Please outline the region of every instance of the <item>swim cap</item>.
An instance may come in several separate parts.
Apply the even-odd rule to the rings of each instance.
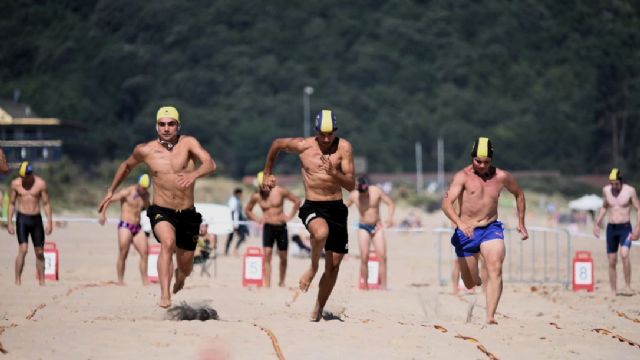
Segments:
[[[357,180],[357,188],[358,192],[366,192],[368,189],[369,185],[368,180],[364,177],[359,177]]]
[[[156,121],[157,121],[162,118],[166,117],[175,119],[179,124],[180,122],[179,114],[176,108],[172,106],[166,106],[160,108],[157,113]]]
[[[612,181],[617,181],[622,179],[621,173],[620,172],[618,168],[613,168],[610,173],[609,176],[609,180]]]
[[[338,129],[337,126],[336,118],[331,110],[323,110],[319,113],[318,113],[315,119],[315,127],[316,131],[324,133],[330,133],[335,131]]]
[[[257,175],[257,177],[256,178],[258,187],[261,187],[263,182],[264,176],[264,175],[263,171],[260,171]]]
[[[479,137],[474,143],[471,154],[472,157],[482,157],[493,158],[493,150],[494,152],[493,146],[491,142],[488,138],[484,137]]]
[[[151,181],[150,183],[150,178],[148,174],[142,174],[138,179],[138,185],[145,189],[149,188]]]
[[[33,169],[31,165],[28,161],[25,161],[21,163],[21,164],[18,172],[20,177],[25,177],[26,175],[30,175],[33,173]]]

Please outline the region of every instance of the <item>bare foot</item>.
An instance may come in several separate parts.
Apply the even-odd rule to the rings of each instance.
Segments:
[[[317,304],[310,316],[309,321],[314,322],[319,322],[322,317],[322,309],[317,307]]]
[[[280,287],[284,287],[282,288],[286,287],[285,283],[284,282],[280,282],[278,285]]]
[[[488,325],[496,325],[499,323],[494,319],[488,319],[486,323]]]
[[[175,280],[173,288],[173,294],[175,294],[181,290],[184,286],[185,278],[180,271],[176,267],[175,274]]]
[[[16,279],[15,281],[15,285],[19,286],[21,285],[21,281],[20,279]]]
[[[299,287],[302,292],[307,292],[316,273],[312,268],[309,268],[301,277],[299,281]]]
[[[120,281],[116,282],[116,285],[121,286],[125,286],[125,282],[122,280],[118,280]]]
[[[158,305],[162,308],[168,309],[171,305],[171,301],[170,298],[162,298],[159,303]]]

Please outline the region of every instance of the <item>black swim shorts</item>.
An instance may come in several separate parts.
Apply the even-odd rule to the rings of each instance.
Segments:
[[[263,247],[273,247],[274,243],[277,243],[278,250],[283,251],[288,251],[288,233],[286,224],[271,224],[265,223],[263,227]]]
[[[329,229],[329,234],[324,247],[325,251],[330,251],[342,254],[348,253],[348,239],[347,224],[348,210],[342,200],[326,201],[315,201],[305,200],[304,204],[299,210],[299,217],[308,229],[311,222],[316,218],[322,218],[327,222]]]
[[[44,247],[45,238],[41,214],[28,215],[18,212],[16,216],[16,231],[19,244],[28,243],[28,237],[30,234],[34,247]]]
[[[167,221],[176,229],[176,246],[182,250],[193,251],[195,250],[199,236],[199,229],[202,222],[202,215],[198,213],[194,207],[188,209],[178,210],[162,207],[155,205],[151,205],[146,212],[150,220],[154,234],[158,242],[160,242],[159,238],[155,232],[155,225],[162,221]]]

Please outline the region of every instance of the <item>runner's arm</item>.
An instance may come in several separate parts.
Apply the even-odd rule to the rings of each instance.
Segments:
[[[52,234],[51,233],[53,228],[52,223],[52,208],[49,196],[48,189],[46,182],[45,181],[43,188],[41,197],[44,209],[47,219],[47,225],[45,228],[45,233],[48,235]]]
[[[526,203],[525,195],[523,189],[520,187],[515,178],[511,173],[505,171],[505,181],[504,183],[507,190],[513,194],[516,200],[516,204],[518,216],[518,230],[522,236],[522,240],[526,240],[528,237],[528,233],[526,229],[525,223]]]
[[[15,211],[15,204],[17,197],[17,192],[12,183],[9,195],[8,217],[7,220],[8,230],[10,234],[13,234],[13,219]]]
[[[198,140],[192,137],[191,136],[190,149],[191,153],[201,162],[201,165],[191,174],[195,175],[195,178],[198,178],[213,174],[217,170],[217,165],[208,151],[204,149]]]
[[[599,210],[594,221],[594,225],[593,232],[596,237],[599,238],[600,234],[601,222],[603,219],[606,213],[609,206],[606,199],[606,194],[604,190],[604,188],[602,192],[603,202],[602,206]]]
[[[385,193],[380,189],[381,198],[383,202],[387,205],[388,208],[387,213],[387,222],[386,226],[393,226],[393,221],[395,209],[395,204],[393,200]]]
[[[9,171],[8,163],[7,163],[5,155],[2,149],[0,147],[0,173],[5,174],[7,174]]]
[[[301,204],[301,200],[287,189],[284,189],[284,193],[283,195],[286,199],[290,200],[293,204],[293,206],[290,213],[288,217],[288,221],[294,218],[297,213],[299,209]]]
[[[275,185],[275,179],[272,175],[273,167],[279,151],[283,151],[300,154],[304,149],[304,138],[277,138],[272,143],[267,155],[263,171],[263,189],[272,189]]]
[[[633,206],[636,210],[636,225],[635,230],[632,234],[632,240],[636,240],[639,238],[640,234],[640,202],[636,192],[634,188],[631,195],[631,201]]]
[[[345,189],[350,192],[354,190],[356,185],[354,167],[354,162],[353,158],[352,147],[350,143],[345,140],[341,140],[343,148],[343,154],[342,159],[340,163],[340,171],[335,171],[335,177],[339,184]]]
[[[458,214],[454,209],[453,204],[458,200],[459,196],[464,189],[465,175],[461,170],[454,177],[451,183],[442,200],[441,207],[443,212],[457,227],[461,228],[462,223],[460,218]]]
[[[98,211],[102,211],[102,209],[108,202],[111,197],[112,197],[115,190],[128,175],[131,171],[135,167],[142,162],[143,158],[143,148],[144,144],[138,144],[135,148],[132,154],[124,161],[120,164],[115,174],[111,184],[109,188],[107,189],[107,193],[101,202]]]
[[[253,194],[245,206],[244,210],[245,214],[249,220],[256,222],[260,222],[256,215],[252,211],[256,204],[258,200],[257,198],[260,194]]]

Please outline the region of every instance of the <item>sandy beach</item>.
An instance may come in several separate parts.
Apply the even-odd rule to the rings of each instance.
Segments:
[[[630,359],[640,357],[640,296],[611,296],[609,289],[604,241],[586,238],[573,238],[573,250],[591,250],[595,263],[595,293],[573,292],[558,283],[506,283],[498,311],[499,326],[484,326],[484,294],[450,295],[451,285],[441,286],[437,274],[437,236],[431,232],[413,233],[388,232],[389,272],[389,291],[366,291],[358,290],[358,253],[355,232],[350,235],[350,253],[343,262],[337,284],[326,308],[335,315],[314,324],[307,320],[317,293],[318,274],[309,291],[293,301],[298,278],[308,265],[308,259],[290,256],[286,288],[242,288],[242,257],[218,256],[216,277],[201,276],[198,265],[187,280],[185,289],[173,297],[173,304],[207,305],[218,311],[219,321],[174,321],[166,319],[166,311],[158,307],[159,285],[142,286],[137,269],[138,254],[131,248],[125,276],[126,286],[114,285],[117,247],[114,226],[69,222],[66,227],[56,228],[48,240],[56,243],[60,253],[60,280],[39,288],[35,279],[35,262],[31,243],[27,256],[22,287],[14,286],[14,262],[18,241],[4,229],[0,236],[0,342],[6,359],[324,359],[332,358],[374,359]],[[634,272],[633,287],[640,290],[640,257],[635,246],[631,255]],[[426,227],[441,226],[443,216],[437,213],[424,218]],[[619,263],[618,287],[623,288],[622,271]],[[259,239],[253,236],[248,245],[259,246]],[[477,301],[469,317],[470,305]],[[279,261],[274,258],[274,270]]]

